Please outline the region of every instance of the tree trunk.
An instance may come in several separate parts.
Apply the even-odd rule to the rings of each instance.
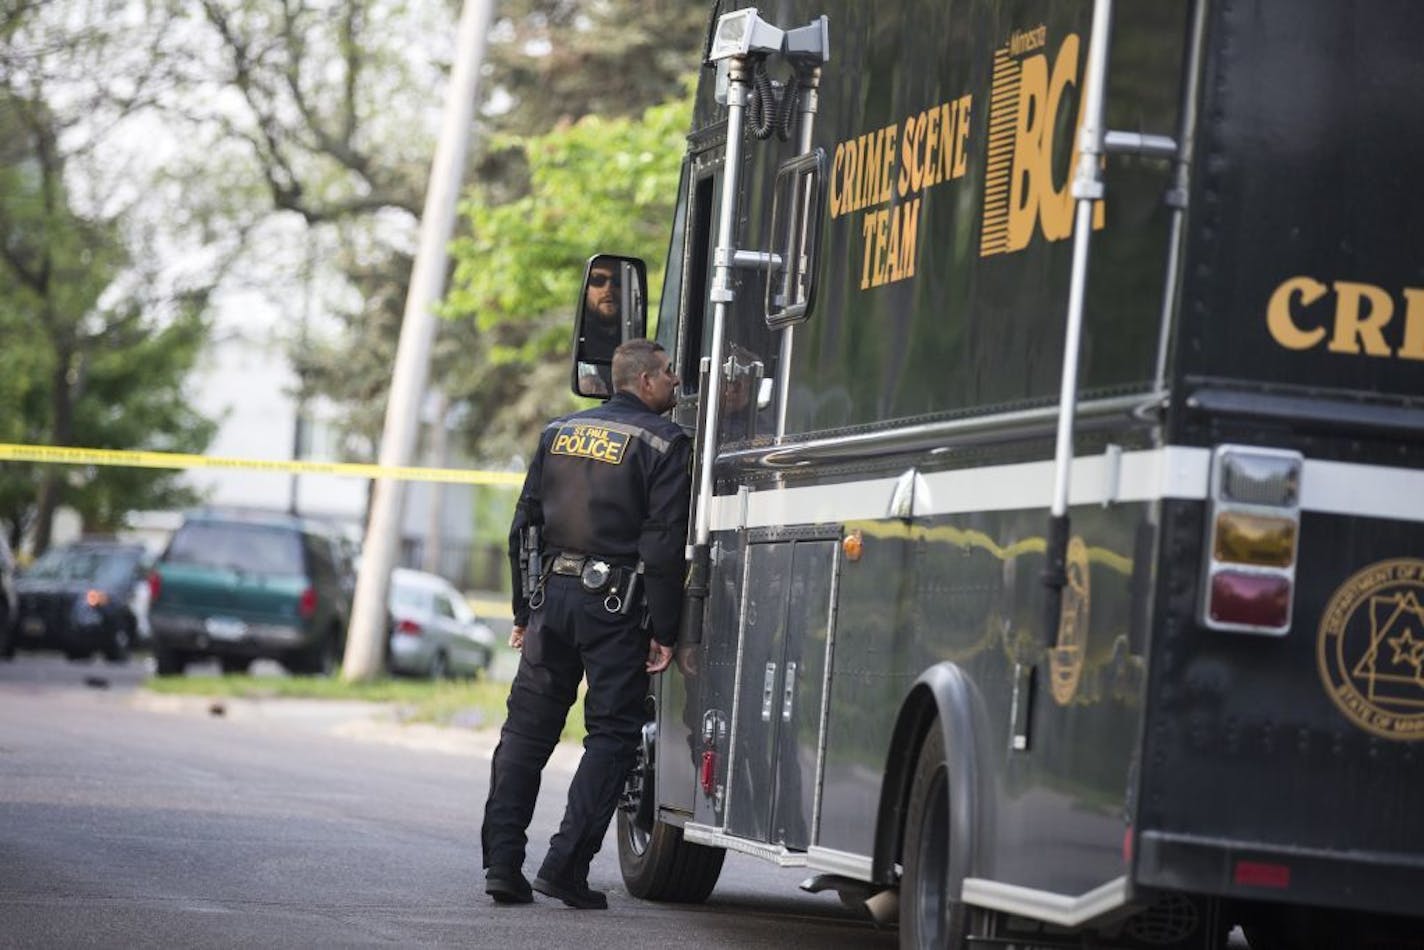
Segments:
[[[56,356],[52,385],[51,403],[52,421],[50,444],[56,446],[69,445],[72,440],[73,418],[73,397],[70,376],[71,353],[59,352]],[[47,550],[51,543],[54,514],[59,505],[63,467],[57,463],[41,467],[34,532],[34,554],[37,558]]]

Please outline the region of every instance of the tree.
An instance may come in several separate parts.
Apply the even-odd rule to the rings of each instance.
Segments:
[[[471,231],[451,247],[456,268],[445,306],[446,317],[478,327],[481,344],[459,368],[452,390],[462,399],[505,407],[484,435],[484,445],[508,452],[526,451],[550,412],[575,403],[567,387],[569,336],[585,260],[596,251],[642,256],[649,264],[650,300],[657,300],[678,186],[683,142],[690,119],[691,95],[648,109],[638,118],[608,118],[590,115],[540,136],[506,138],[503,143],[519,150],[530,171],[529,191],[515,201],[491,202],[488,189],[474,187],[461,209]]]
[[[0,99],[0,138],[7,144],[0,156],[0,275],[7,346],[14,354],[1,394],[5,431],[13,440],[41,444],[202,451],[214,428],[189,409],[181,387],[206,333],[202,295],[180,301],[167,313],[123,289],[120,280],[129,264],[115,221],[79,216],[71,206],[55,121],[47,103],[8,96]],[[130,509],[190,501],[193,495],[177,485],[175,473],[150,470],[78,469],[47,465],[10,465],[0,475],[0,516],[7,520],[15,543],[27,526],[33,528],[36,553],[48,548],[54,511],[62,503],[72,504],[95,530],[113,529]]]
[[[211,137],[211,150],[236,148],[267,194],[271,212],[298,216],[314,242],[335,250],[323,262],[348,291],[325,298],[336,332],[295,334],[289,351],[304,387],[345,407],[343,426],[351,448],[375,454],[411,266],[415,214],[423,194],[440,102],[428,92],[448,67],[451,9],[432,5],[420,11],[385,0],[335,3],[318,0],[204,0],[191,20],[222,69],[197,82],[237,93],[242,108],[230,114],[185,114]],[[482,122],[488,131],[541,132],[585,115],[629,116],[681,92],[706,24],[703,6],[683,0],[607,0],[594,4],[555,0],[508,0],[497,9]],[[521,393],[521,374],[544,393],[554,381],[553,365],[520,357],[547,351],[523,338],[532,325],[506,320],[495,343],[498,385],[472,384],[472,366],[487,367],[485,325],[457,320],[444,328],[436,344],[430,381],[471,408],[470,447],[508,457],[508,434],[526,426],[502,421],[512,398],[526,401],[513,412],[521,419],[540,407],[543,395]],[[482,200],[492,206],[522,199],[533,186],[522,138],[485,139],[475,160]],[[520,239],[540,243],[544,236],[527,230]],[[667,220],[658,210],[657,231]]]

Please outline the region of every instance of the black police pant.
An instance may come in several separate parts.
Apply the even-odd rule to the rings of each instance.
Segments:
[[[580,682],[586,672],[589,686],[584,701],[586,735],[583,755],[570,786],[564,818],[539,871],[540,878],[573,884],[586,884],[589,865],[600,847],[628,773],[633,764],[646,715],[648,634],[638,626],[635,614],[612,614],[604,607],[605,595],[585,593],[576,578],[552,575],[547,579],[545,602],[529,618],[520,663],[507,703],[507,716],[493,759],[482,833],[484,867],[522,868],[530,823],[544,767],[560,735]]]

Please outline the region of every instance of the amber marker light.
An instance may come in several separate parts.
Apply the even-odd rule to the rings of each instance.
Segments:
[[[863,551],[863,536],[861,531],[857,529],[852,531],[843,538],[842,544],[843,552],[847,560],[853,562],[857,561],[861,558]]]
[[[1218,515],[1216,526],[1214,556],[1218,561],[1277,567],[1289,567],[1294,561],[1297,525],[1292,519],[1269,517],[1237,511],[1226,511]]]
[[[89,589],[85,596],[86,603],[91,607],[96,608],[106,605],[109,601],[109,597],[105,592],[95,589]]]

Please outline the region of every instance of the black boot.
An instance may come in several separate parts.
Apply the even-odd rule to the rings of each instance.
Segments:
[[[540,893],[560,900],[566,905],[580,909],[606,909],[608,905],[606,893],[589,889],[586,883],[571,884],[547,879],[541,876],[535,879],[532,888]]]
[[[512,868],[490,867],[486,875],[486,893],[492,897],[497,904],[527,904],[533,901],[531,885],[520,870]]]

